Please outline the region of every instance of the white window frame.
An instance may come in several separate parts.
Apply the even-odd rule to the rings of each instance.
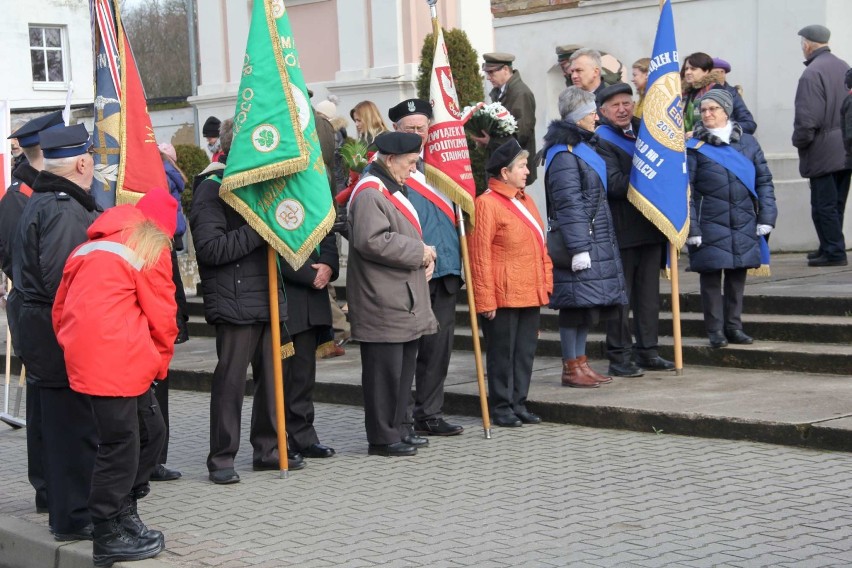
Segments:
[[[27,44],[30,74],[32,79],[32,56],[31,54],[33,50],[40,50],[45,53],[45,67],[47,64],[47,59],[46,55],[48,51],[59,51],[61,56],[63,79],[62,81],[40,81],[32,80],[32,85],[34,90],[43,90],[48,91],[53,90],[62,91],[66,90],[69,82],[70,66],[68,46],[68,37],[67,26],[59,24],[44,24],[28,23]],[[59,48],[53,48],[45,46],[38,47],[29,45],[30,32],[34,29],[42,30],[42,38],[44,38],[44,29],[58,29],[60,33],[60,42],[61,44]]]

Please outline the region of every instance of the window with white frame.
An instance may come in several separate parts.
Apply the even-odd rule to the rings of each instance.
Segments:
[[[29,42],[32,76],[34,82],[49,84],[64,84],[66,79],[65,29],[60,26],[51,26],[29,25]]]

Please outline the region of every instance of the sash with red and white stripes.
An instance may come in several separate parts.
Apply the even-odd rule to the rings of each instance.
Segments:
[[[535,219],[528,209],[515,198],[509,198],[495,191],[489,190],[487,191],[496,197],[499,201],[525,224],[537,237],[537,241],[543,249],[546,249],[545,238],[543,229],[539,223]]]
[[[374,189],[382,193],[409,222],[414,226],[418,233],[422,237],[422,230],[418,216],[413,206],[407,198],[399,192],[391,193],[378,178],[369,175],[360,180],[351,195],[347,206],[347,210],[350,208],[356,196],[364,189]]]
[[[407,186],[432,203],[442,212],[447,216],[451,223],[455,224],[455,215],[452,201],[442,193],[430,186],[426,180],[425,175],[418,170],[413,173],[406,182]]]

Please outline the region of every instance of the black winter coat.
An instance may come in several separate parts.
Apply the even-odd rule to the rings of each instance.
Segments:
[[[619,247],[623,249],[665,242],[665,237],[627,198],[633,155],[625,152],[618,146],[599,138],[597,150],[606,163],[608,183],[607,190],[607,198]],[[623,131],[601,115],[600,124],[611,126],[620,133]],[[641,119],[634,117],[631,125],[634,132],[638,133]]]
[[[13,279],[20,304],[18,319],[17,347],[27,370],[27,379],[44,387],[68,387],[63,352],[56,339],[52,323],[52,307],[67,258],[76,247],[87,240],[86,230],[100,212],[92,196],[70,180],[42,170],[32,185],[34,192],[27,202],[18,225],[18,235],[13,244]]]
[[[295,270],[286,263],[282,263],[282,272],[287,298],[288,310],[287,329],[291,336],[317,326],[332,326],[332,318],[329,294],[327,288],[315,289],[312,285],[318,271],[310,266],[318,263],[328,265],[332,271],[329,282],[336,280],[339,274],[339,256],[335,234],[329,233],[320,243],[319,252],[314,251],[309,259],[299,270]]]
[[[603,184],[597,173],[584,161],[569,152],[561,152],[555,156],[545,174],[545,183],[549,231],[559,231],[568,253],[572,256],[582,252],[590,252],[591,268],[573,273],[570,265],[560,265],[554,260],[553,276],[554,288],[548,305],[552,308],[583,308],[627,304],[627,299],[619,249]],[[574,123],[565,121],[552,121],[545,136],[545,154],[551,146],[559,144],[574,145],[584,141],[594,148],[598,142],[593,133],[583,130]],[[557,241],[551,237],[547,242]]]
[[[755,138],[743,132],[735,123],[730,145],[751,161],[755,167],[755,187],[758,197],[757,203],[744,184],[725,167],[705,156],[695,149],[688,149],[688,169],[691,188],[690,215],[690,236],[702,236],[700,247],[689,245],[690,270],[697,272],[710,272],[725,269],[760,267],[759,240],[755,230],[758,224],[776,226],[777,213],[772,176],[760,146]],[[701,124],[694,131],[695,138],[706,143],[718,146],[723,145],[723,141],[706,130]]]
[[[193,200],[189,218],[196,251],[196,257],[200,273],[206,321],[211,324],[249,325],[270,322],[268,289],[267,246],[262,237],[232,208],[219,197],[220,183],[206,175],[212,175],[221,164],[211,164],[194,182]],[[279,320],[284,321],[286,317],[286,300],[279,272]]]
[[[31,189],[39,172],[32,167],[29,162],[25,162],[12,172],[12,183],[7,189],[6,193],[0,201],[0,269],[6,274],[8,278],[12,278],[12,245],[18,236],[17,232],[19,221],[28,200],[28,195],[20,190],[23,183]]]

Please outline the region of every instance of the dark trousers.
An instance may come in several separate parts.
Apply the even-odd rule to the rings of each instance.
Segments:
[[[166,437],[166,432],[163,416],[151,389],[136,397],[91,397],[93,412],[100,440],[95,461],[88,504],[93,523],[100,523],[116,517],[130,504],[131,494],[141,496],[147,494],[150,477],[159,460],[159,456]]]
[[[268,322],[250,325],[238,325],[218,324],[216,328],[216,345],[218,360],[211,387],[210,420],[210,453],[207,460],[208,471],[233,468],[236,454],[239,448],[241,427],[241,414],[246,385],[247,369],[251,363],[255,387],[250,432],[250,440],[253,450],[253,461],[278,462],[277,431],[275,420],[275,397],[271,337],[271,329]]]
[[[429,281],[431,306],[439,325],[438,333],[422,336],[419,341],[415,377],[415,395],[410,398],[406,422],[411,424],[412,420],[422,421],[441,417],[444,398],[444,384],[447,376],[454,338],[457,292],[449,293],[443,280],[449,278],[458,280],[457,276],[453,275]],[[452,288],[457,289],[459,285],[455,284]]]
[[[810,178],[812,220],[818,236],[820,252],[830,260],[841,260],[846,258],[845,242],[843,232],[843,224],[845,208],[850,185],[851,170],[842,170],[827,175]]]
[[[40,396],[39,388],[36,383],[30,381],[26,386],[26,431],[28,466],[28,479],[35,491],[35,503],[37,508],[48,508],[48,501],[47,483],[45,478],[44,453]]]
[[[525,412],[538,336],[540,313],[540,307],[526,308],[498,308],[494,320],[480,319],[486,341],[486,366],[491,413],[495,416],[506,416]]]
[[[403,343],[360,343],[362,367],[362,383],[365,411],[365,425],[368,442],[372,444],[385,445],[399,442],[407,432],[403,432],[410,394],[416,366],[418,339]]]
[[[315,384],[316,368],[317,328],[310,328],[305,331],[292,336],[295,354],[284,361],[284,383],[286,428],[288,436],[288,445],[294,450],[300,450],[319,442],[318,437],[313,425],[315,414],[313,399],[313,392]]]
[[[40,387],[36,389],[41,420],[43,447],[43,460],[48,493],[49,523],[54,532],[63,533],[75,532],[89,524],[91,519],[88,507],[88,501],[98,440],[90,397],[76,392],[67,387],[51,388]]]
[[[700,273],[700,288],[705,324],[707,332],[742,330],[742,324],[741,317],[743,305],[743,299],[747,274],[747,268],[739,268]],[[724,286],[724,298],[722,291]]]
[[[607,353],[609,360],[616,363],[625,363],[631,359],[631,353],[646,360],[658,356],[658,336],[660,301],[659,289],[661,244],[649,244],[620,250],[629,304],[620,307],[618,317],[608,320],[606,324],[606,334]],[[633,314],[633,325],[631,330],[629,315],[632,308]]]
[[[168,456],[168,449],[170,433],[169,420],[169,381],[168,376],[163,381],[154,381],[154,391],[156,399],[158,405],[163,419],[165,430],[165,438],[156,464],[166,464]]]

